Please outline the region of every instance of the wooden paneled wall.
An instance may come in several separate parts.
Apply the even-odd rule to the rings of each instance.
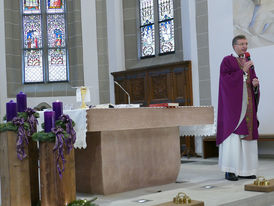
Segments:
[[[117,81],[130,95],[131,103],[139,103],[145,106],[154,103],[159,103],[176,102],[183,106],[189,106],[193,105],[192,88],[191,61],[184,61],[184,62],[150,67],[148,68],[133,69],[119,72],[111,73],[114,77],[114,81]],[[128,103],[128,99],[126,94],[120,87],[115,84],[115,104],[124,104]]]

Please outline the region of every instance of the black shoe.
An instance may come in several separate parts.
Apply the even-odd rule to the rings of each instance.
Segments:
[[[253,175],[249,176],[238,176],[239,178],[248,179],[256,179],[256,175]]]
[[[238,179],[238,177],[233,173],[226,172],[225,175],[225,179],[229,180],[230,181],[237,181]]]

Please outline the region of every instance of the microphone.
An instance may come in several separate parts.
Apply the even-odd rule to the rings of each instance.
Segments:
[[[245,52],[245,59],[246,57],[249,62],[251,60],[250,55],[250,53],[249,52]],[[253,65],[249,68],[254,69],[254,65]]]
[[[130,96],[128,92],[116,81],[113,82],[116,84],[127,94],[128,98],[128,104],[130,104]]]

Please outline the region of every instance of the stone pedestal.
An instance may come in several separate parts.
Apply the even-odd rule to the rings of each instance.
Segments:
[[[171,183],[176,181],[181,163],[180,158],[179,126],[186,125],[213,124],[214,120],[214,111],[213,107],[180,107],[176,108],[151,108],[91,109],[87,110],[87,148],[76,150],[75,160],[76,168],[77,191],[87,193],[104,194],[104,195],[132,190],[141,188]]]
[[[85,193],[102,194],[106,195],[151,186],[167,184],[175,182],[179,172],[180,164],[179,127],[172,127],[168,128],[146,129],[119,131],[87,132],[87,142],[88,146],[86,149],[76,150],[76,167],[77,191]]]

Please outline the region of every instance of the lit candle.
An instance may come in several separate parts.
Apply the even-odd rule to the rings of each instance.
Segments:
[[[58,120],[59,118],[63,113],[63,103],[57,100],[57,101],[52,103],[53,112],[54,110],[55,112],[55,120]]]
[[[44,124],[45,132],[47,133],[51,132],[51,129],[55,127],[55,112],[53,111],[45,111],[44,114]]]
[[[27,98],[26,94],[25,94],[22,92],[21,92],[16,95],[17,103],[17,112],[25,112],[25,111],[27,107]]]
[[[6,117],[7,121],[11,121],[13,118],[17,116],[17,111],[16,104],[12,99],[10,102],[6,103]]]

